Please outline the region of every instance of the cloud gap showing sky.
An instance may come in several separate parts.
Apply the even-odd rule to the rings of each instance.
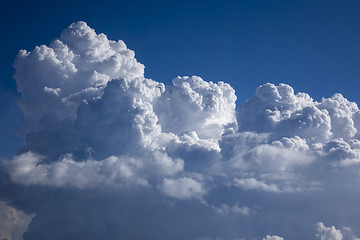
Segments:
[[[168,85],[144,77],[145,66],[136,60],[134,51],[130,50],[123,41],[110,41],[104,33],[97,33],[83,21],[72,24],[48,45],[37,46],[32,51],[20,50],[14,64],[17,87],[21,95],[18,104],[24,116],[24,122],[19,132],[26,142],[12,159],[3,160],[0,170],[0,215],[4,215],[0,238],[7,239],[180,239],[226,240],[231,239],[285,239],[356,240],[360,226],[360,217],[358,208],[360,152],[360,110],[355,102],[349,102],[340,92],[318,101],[286,84],[264,84],[258,87],[253,96],[237,106],[235,90],[226,82],[210,82],[198,76],[178,76]]]

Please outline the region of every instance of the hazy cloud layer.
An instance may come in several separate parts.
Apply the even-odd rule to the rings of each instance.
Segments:
[[[350,226],[354,229],[360,229],[360,220],[357,201],[359,195],[360,112],[356,103],[350,102],[339,93],[318,103],[305,93],[295,93],[294,89],[286,84],[274,85],[269,83],[259,86],[254,95],[237,107],[235,91],[229,84],[208,82],[197,76],[174,78],[171,86],[144,77],[144,66],[136,60],[134,52],[126,48],[125,42],[108,40],[105,34],[98,34],[83,21],[71,25],[48,46],[43,45],[31,51],[21,50],[15,62],[17,87],[21,95],[19,105],[24,115],[24,123],[20,133],[25,137],[25,144],[13,159],[3,161],[1,168],[1,199],[26,212],[36,214],[23,239],[274,239],[357,239],[350,228],[325,227],[323,223],[315,223],[323,219],[341,226]]]

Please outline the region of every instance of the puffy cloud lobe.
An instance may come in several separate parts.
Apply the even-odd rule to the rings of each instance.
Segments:
[[[163,153],[156,152],[151,156],[146,159],[139,159],[123,156],[112,156],[101,161],[89,160],[78,162],[73,160],[71,155],[64,156],[62,160],[47,164],[40,163],[44,157],[38,155],[31,152],[28,152],[17,156],[7,164],[7,168],[12,180],[17,183],[29,185],[33,184],[63,187],[73,187],[82,189],[87,188],[92,188],[106,185],[115,186],[132,186],[137,185],[147,187],[150,183],[143,177],[149,177],[149,175],[154,175],[163,176],[172,175],[183,170],[183,161],[180,159],[173,160]],[[196,185],[194,191],[190,186],[189,190],[186,185],[183,190],[192,193],[198,190]],[[154,172],[151,174],[151,168]]]
[[[318,232],[317,235],[317,237],[321,240],[341,240],[343,239],[343,235],[340,230],[338,230],[333,226],[329,227],[325,227],[325,225],[321,222],[320,222],[316,224],[316,228]]]
[[[183,133],[195,131],[200,138],[207,138],[220,139],[226,127],[236,127],[236,122],[234,113],[236,97],[234,89],[228,84],[221,82],[217,83],[207,82],[199,77],[194,76],[192,77],[178,77],[173,80],[173,86],[167,86],[165,91],[155,104],[155,111],[159,118],[159,122],[162,126],[165,132],[172,132],[181,136]]]
[[[237,118],[239,127],[239,131],[252,131],[260,133],[270,133],[272,138],[291,137],[298,136],[304,139],[309,143],[324,143],[332,139],[341,138],[348,140],[356,136],[357,130],[357,117],[359,113],[359,109],[356,103],[350,102],[344,98],[341,94],[336,94],[332,97],[318,102],[312,100],[309,95],[302,93],[294,94],[294,90],[289,86],[285,84],[281,84],[277,86],[268,83],[261,86],[256,90],[256,95],[248,99],[244,105],[240,106],[237,112]]]
[[[332,164],[334,166],[343,167],[347,167],[353,165],[355,165],[359,163],[360,151],[360,141],[357,139],[351,139],[347,142],[343,139],[342,138],[338,138],[330,141],[324,144],[322,149],[325,154],[326,158],[328,158],[333,161]]]
[[[209,83],[197,77],[174,78],[174,86],[168,86],[143,77],[143,65],[137,62],[132,51],[127,49],[122,41],[115,42],[110,40],[103,34],[97,34],[82,21],[71,25],[62,33],[60,38],[52,42],[49,47],[44,45],[29,53],[24,50],[20,52],[15,64],[18,88],[22,95],[19,103],[25,116],[25,122],[22,130],[26,140],[21,153],[32,151],[46,156],[44,162],[55,161],[70,152],[76,158],[92,157],[101,159],[114,155],[127,154],[143,155],[147,150],[164,149],[171,145],[171,151],[177,151],[184,147],[208,148],[219,150],[217,141],[227,126],[237,124],[234,116],[236,95],[230,85],[223,83]]]
[[[360,238],[359,238],[354,234],[353,230],[349,227],[343,227],[342,229],[342,233],[344,237],[344,240],[359,240]]]
[[[248,99],[244,105],[240,106],[237,112],[237,118],[240,132],[241,131],[270,132],[283,120],[290,118],[293,113],[297,111],[312,105],[312,100],[309,95],[300,93],[295,95],[293,89],[289,86],[285,84],[280,84],[278,87],[269,83],[261,86],[256,91],[256,95]]]
[[[223,162],[223,166],[227,173],[235,178],[234,186],[247,190],[254,190],[272,192],[288,192],[308,190],[316,188],[316,183],[308,180],[304,180],[299,174],[299,169],[309,166],[316,158],[315,154],[311,151],[305,139],[295,136],[291,138],[284,137],[277,140],[271,141],[269,134],[244,132],[225,135],[220,143],[221,151],[228,158]]]
[[[15,240],[19,240],[23,239],[22,236],[25,231],[27,231],[28,225],[31,220],[34,216],[34,214],[27,214],[20,210],[18,210],[10,206],[7,206],[4,202],[0,201],[0,239]]]
[[[268,184],[262,181],[260,181],[254,178],[246,178],[242,179],[235,179],[234,184],[236,186],[242,188],[246,190],[259,190],[273,192],[279,192],[280,190],[276,185],[272,184]]]
[[[356,237],[353,232],[351,228],[347,227],[343,227],[342,230],[336,229],[336,227],[335,226],[327,227],[321,222],[319,222],[315,225],[317,233],[316,235],[319,240],[356,240],[360,239]]]
[[[354,116],[355,114],[359,114],[359,110],[357,104],[353,102],[350,102],[346,99],[340,94],[334,94],[331,98],[325,99],[318,105],[319,109],[326,109],[331,117],[331,131],[334,138],[340,138],[349,139],[354,137],[357,132],[357,129],[355,125],[355,121],[357,121]]]
[[[201,183],[194,179],[188,177],[184,177],[184,178],[175,179],[171,179],[165,178],[161,186],[160,187],[165,194],[171,197],[182,200],[193,198],[201,198],[203,194],[204,196],[205,191]]]
[[[157,123],[157,117],[154,113],[151,101],[162,93],[164,86],[149,79],[137,78],[130,81],[123,79],[115,79],[108,83],[104,89],[102,97],[80,104],[77,110],[77,117],[75,121],[66,121],[58,122],[56,117],[52,115],[42,119],[44,125],[41,130],[27,134],[25,146],[23,147],[22,152],[31,151],[35,151],[54,160],[67,153],[72,153],[80,157],[84,156],[90,149],[94,157],[104,158],[113,155],[138,152],[139,148],[143,149],[147,147],[150,149],[162,147],[156,143],[156,139],[160,138],[161,127]],[[161,139],[167,139],[162,134]]]
[[[271,188],[273,192],[280,192],[281,183],[274,185],[273,181],[256,180],[263,178],[264,174],[283,175],[298,177],[299,170],[311,165],[316,160],[320,160],[333,167],[344,167],[357,164],[359,159],[358,142],[358,116],[360,112],[356,103],[350,102],[340,94],[336,94],[330,98],[324,99],[320,102],[313,101],[311,97],[304,93],[295,93],[291,87],[285,84],[274,85],[269,83],[263,85],[258,88],[255,95],[238,108],[237,112],[238,132],[224,135],[220,143],[221,152],[227,161],[226,166],[239,169],[245,178],[240,181],[243,189],[262,189],[267,191]],[[286,191],[297,189],[303,190],[304,186],[291,186]],[[252,184],[243,184],[250,179]],[[288,182],[297,180],[284,178]],[[258,184],[255,188],[254,179]],[[308,187],[313,188],[312,184]]]
[[[103,88],[111,79],[125,77],[131,79],[137,77],[142,77],[144,72],[144,66],[136,61],[134,57],[134,52],[128,49],[122,40],[117,42],[109,40],[104,34],[96,34],[94,30],[87,26],[85,22],[78,22],[70,25],[62,34],[60,38],[53,41],[49,47],[44,45],[37,47],[31,52],[24,50],[20,51],[14,65],[16,70],[15,78],[17,82],[18,89],[21,94],[19,105],[24,114],[24,123],[21,133],[25,135],[30,132],[35,131],[42,127],[40,120],[50,114],[54,114],[58,120],[74,120],[76,117],[76,108],[84,101],[88,101],[97,97],[101,97]]]
[[[173,79],[173,85],[165,88],[164,84],[143,77],[143,65],[137,62],[132,51],[127,49],[122,41],[115,42],[110,40],[103,34],[97,34],[82,21],[69,26],[61,35],[60,39],[53,41],[49,47],[42,46],[29,53],[21,50],[15,64],[17,84],[22,96],[20,104],[25,116],[23,131],[25,135],[25,143],[17,157],[8,166],[11,178],[17,183],[40,184],[59,186],[71,186],[82,188],[97,186],[104,183],[114,184],[119,179],[132,182],[137,182],[127,178],[127,172],[109,173],[101,170],[112,164],[115,169],[131,169],[131,177],[134,169],[126,165],[132,162],[132,167],[141,165],[143,177],[138,181],[143,183],[149,178],[159,175],[174,175],[184,170],[184,161],[191,161],[187,168],[198,170],[204,164],[192,162],[193,154],[201,155],[206,154],[212,159],[208,164],[219,160],[219,151],[218,140],[228,127],[236,128],[235,109],[236,94],[231,86],[223,82],[209,83],[196,76]],[[200,196],[203,190],[195,183],[193,188],[183,188],[185,192],[193,192]],[[167,193],[179,184],[171,185],[163,184]],[[98,176],[91,179],[90,174]],[[31,82],[35,87],[29,87]],[[105,179],[108,173],[110,179]],[[37,108],[39,104],[45,106]]]
[[[134,182],[141,185],[148,185],[146,179],[136,178],[135,173],[139,168],[143,167],[141,162],[135,159],[111,157],[102,161],[93,161],[89,160],[84,162],[76,162],[70,158],[72,156],[65,157],[60,161],[55,162],[51,164],[40,164],[41,160],[41,156],[38,156],[33,153],[29,152],[16,157],[9,163],[7,167],[13,181],[18,183],[27,184],[49,185],[61,187],[67,186],[71,186],[79,188],[86,188],[99,186],[101,184],[126,184],[126,182]]]
[[[357,132],[357,116],[359,112],[358,106],[354,103],[347,100],[340,94],[336,94],[332,97],[318,102],[313,101],[311,97],[304,93],[300,93],[294,94],[294,90],[289,86],[285,84],[281,84],[277,86],[268,83],[261,86],[256,90],[256,95],[248,99],[244,105],[239,107],[237,114],[239,127],[239,131],[271,132],[275,137],[282,136],[290,137],[297,135],[312,142],[323,142],[332,138],[343,138],[348,139],[354,137]]]
[[[159,96],[163,90],[163,85],[155,82],[151,80],[139,78],[129,82],[124,79],[110,81],[104,91],[104,95],[100,98],[87,104],[82,104],[78,110],[78,118],[76,122],[76,133],[80,140],[80,149],[86,149],[86,147],[90,147],[94,150],[94,154],[100,157],[106,157],[109,155],[142,152],[147,148],[152,149],[161,147],[154,142],[162,130],[157,123],[157,116],[154,114],[151,100],[155,97]]]
[[[262,239],[265,240],[284,240],[284,238],[274,235],[272,236],[268,235],[264,238]]]

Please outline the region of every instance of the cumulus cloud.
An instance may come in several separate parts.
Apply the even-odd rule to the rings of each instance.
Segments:
[[[321,222],[320,222],[316,224],[317,235],[318,239],[323,240],[341,240],[343,239],[343,235],[340,230],[338,230],[333,226],[329,227],[325,227],[325,225]]]
[[[351,228],[347,227],[344,227],[340,230],[333,226],[329,227],[326,227],[323,222],[319,222],[315,224],[315,225],[317,233],[316,232],[316,237],[321,240],[356,240],[360,239],[356,237]]]
[[[76,108],[84,101],[88,101],[94,98],[101,96],[108,81],[112,79],[124,77],[129,78],[142,77],[144,72],[144,66],[136,61],[134,57],[134,52],[128,49],[123,41],[116,42],[107,39],[106,35],[102,34],[98,34],[84,22],[78,22],[71,25],[63,31],[59,39],[54,40],[48,47],[44,45],[37,47],[31,52],[24,50],[20,51],[14,65],[16,69],[15,79],[17,83],[18,89],[22,96],[19,101],[19,105],[24,114],[24,123],[21,133],[25,135],[30,132],[35,131],[44,126],[40,123],[41,119],[49,115],[53,115],[57,120],[74,120],[76,117]]]
[[[242,188],[246,190],[259,190],[273,192],[278,192],[280,191],[278,187],[276,185],[272,184],[268,184],[258,180],[254,178],[246,178],[242,179],[235,179],[234,182],[235,182],[234,185],[238,187]]]
[[[318,239],[323,240],[356,240],[360,239],[356,237],[353,232],[351,228],[347,227],[343,227],[341,230],[336,228],[335,226],[327,227],[321,222],[319,222],[315,225],[316,227],[317,234],[316,235]]]
[[[294,93],[293,88],[285,84],[276,85],[268,83],[258,87],[255,95],[251,97],[237,109],[238,132],[223,135],[220,144],[221,152],[227,161],[225,165],[229,169],[237,169],[244,175],[241,180],[237,179],[239,187],[246,189],[260,189],[274,192],[303,190],[316,188],[317,183],[309,179],[305,181],[299,173],[314,165],[330,166],[334,168],[344,168],[358,165],[359,160],[358,141],[358,121],[359,109],[356,103],[350,102],[340,94],[336,94],[330,98],[325,98],[320,102],[314,101],[307,93]],[[281,175],[284,181],[275,183],[269,176],[276,177]],[[311,183],[305,187],[304,182]]]
[[[274,235],[272,236],[268,235],[264,238],[262,239],[265,240],[284,240],[284,238]]]
[[[22,236],[27,229],[30,222],[35,215],[33,214],[27,214],[24,212],[20,210],[18,210],[10,206],[7,206],[5,202],[0,201],[0,239],[15,240],[19,240],[23,239]]]
[[[98,186],[102,184],[138,184],[146,186],[148,185],[147,181],[139,177],[137,173],[143,167],[143,163],[137,159],[129,158],[121,158],[113,156],[102,161],[86,160],[88,161],[78,162],[74,161],[70,156],[66,156],[60,161],[50,164],[41,164],[42,157],[30,152],[28,152],[15,157],[7,166],[11,177],[14,182],[29,185],[33,184],[59,186],[59,187],[72,186],[78,188],[89,188]]]
[[[37,47],[31,52],[21,51],[15,63],[17,85],[22,96],[19,103],[26,119],[21,132],[25,135],[25,143],[20,152],[24,154],[29,151],[43,156],[41,164],[53,162],[64,162],[64,157],[71,153],[72,161],[88,162],[82,169],[87,169],[93,160],[101,162],[113,156],[124,159],[128,157],[136,159],[143,165],[146,158],[154,152],[163,152],[169,160],[158,164],[158,170],[145,166],[153,171],[167,171],[176,174],[184,169],[203,173],[205,168],[213,174],[225,174],[236,178],[237,186],[246,189],[255,189],[274,192],[294,191],[312,187],[303,185],[296,179],[303,179],[298,170],[311,165],[317,159],[323,159],[334,167],[344,167],[358,163],[359,158],[357,132],[359,110],[356,104],[348,101],[341,94],[336,94],[331,98],[317,102],[305,93],[295,93],[291,87],[285,84],[278,85],[264,84],[257,89],[256,94],[237,109],[235,105],[236,97],[234,89],[228,84],[207,82],[199,77],[178,77],[173,80],[173,85],[169,86],[144,77],[144,66],[136,61],[133,51],[129,50],[123,42],[108,40],[104,34],[98,34],[82,21],[71,25],[55,40],[48,46]],[[194,161],[194,155],[204,159]],[[12,166],[12,175],[16,172]],[[163,165],[170,169],[164,170]]]
[[[134,52],[128,49],[123,41],[109,40],[105,34],[98,34],[84,22],[76,22],[65,29],[58,39],[29,51],[21,50],[15,61],[15,77],[21,97],[18,103],[24,115],[24,123],[19,133],[26,139],[24,145],[13,159],[4,161],[0,168],[0,187],[7,191],[2,198],[12,200],[12,205],[36,214],[24,239],[64,239],[116,239],[120,238],[141,239],[198,239],[205,235],[209,239],[284,239],[266,234],[274,232],[296,240],[312,237],[308,223],[314,224],[322,214],[334,219],[329,213],[339,201],[339,196],[346,196],[344,205],[358,206],[352,200],[356,195],[360,150],[360,112],[357,104],[338,94],[317,102],[305,93],[297,93],[287,84],[265,84],[258,87],[255,94],[237,108],[235,91],[229,84],[222,82],[209,82],[197,76],[175,77],[170,86],[144,77],[144,66],[136,60]],[[343,239],[350,235],[350,227],[340,230],[317,223],[319,239]],[[303,208],[317,213],[317,220],[304,213]],[[290,223],[301,228],[303,233],[296,235]],[[60,229],[57,218],[69,223]],[[72,202],[85,204],[83,208],[74,208]],[[62,211],[58,211],[51,201],[61,206]],[[78,225],[85,228],[80,230],[73,227]],[[44,228],[50,232],[39,233]],[[56,196],[50,199],[49,192]],[[202,225],[195,229],[194,224]],[[75,210],[77,217],[71,215]]]
[[[340,138],[347,142],[351,142],[356,141],[359,109],[356,103],[350,102],[344,98],[341,94],[336,94],[330,98],[324,99],[320,102],[313,101],[311,97],[304,93],[299,93],[295,94],[293,89],[289,85],[283,84],[277,86],[268,83],[261,86],[256,90],[256,95],[248,99],[246,103],[239,107],[237,111],[237,118],[240,132],[247,131],[252,131],[258,133],[267,133],[271,142],[275,140],[275,145],[282,146],[302,152],[308,150],[317,150],[329,142]]]
[[[205,191],[201,183],[191,178],[185,177],[183,178],[175,179],[171,179],[165,178],[161,186],[162,191],[168,196],[183,200],[192,198],[197,197],[201,197],[205,192]]]
[[[235,103],[236,99],[235,90],[229,84],[222,82],[217,83],[207,82],[196,76],[191,77],[178,77],[173,80],[173,86],[166,86],[166,89],[155,105],[155,111],[159,118],[159,122],[162,126],[165,132],[172,132],[179,135],[188,132],[195,131],[200,138],[220,139],[222,134],[226,128],[236,128],[235,109]]]

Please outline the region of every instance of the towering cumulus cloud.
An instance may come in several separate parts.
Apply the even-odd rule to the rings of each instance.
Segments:
[[[18,234],[7,234],[21,228],[25,240],[38,239],[225,239],[358,239],[351,229],[360,229],[360,217],[357,200],[360,196],[359,188],[360,144],[360,113],[358,105],[337,94],[318,103],[305,93],[295,93],[293,88],[285,84],[275,85],[268,83],[260,86],[246,102],[237,107],[235,91],[229,84],[222,82],[208,82],[197,76],[175,77],[171,86],[144,77],[144,66],[136,60],[134,52],[128,49],[123,41],[111,41],[103,34],[98,34],[83,21],[72,24],[47,46],[43,45],[31,51],[20,50],[15,62],[15,77],[21,97],[18,103],[24,115],[24,123],[20,131],[26,142],[12,159],[4,161],[0,169],[0,200],[7,203],[2,209],[16,213],[14,224],[5,219],[0,232],[9,240],[23,238]],[[349,226],[338,230],[334,227],[326,227],[321,221],[332,223],[337,226]]]

